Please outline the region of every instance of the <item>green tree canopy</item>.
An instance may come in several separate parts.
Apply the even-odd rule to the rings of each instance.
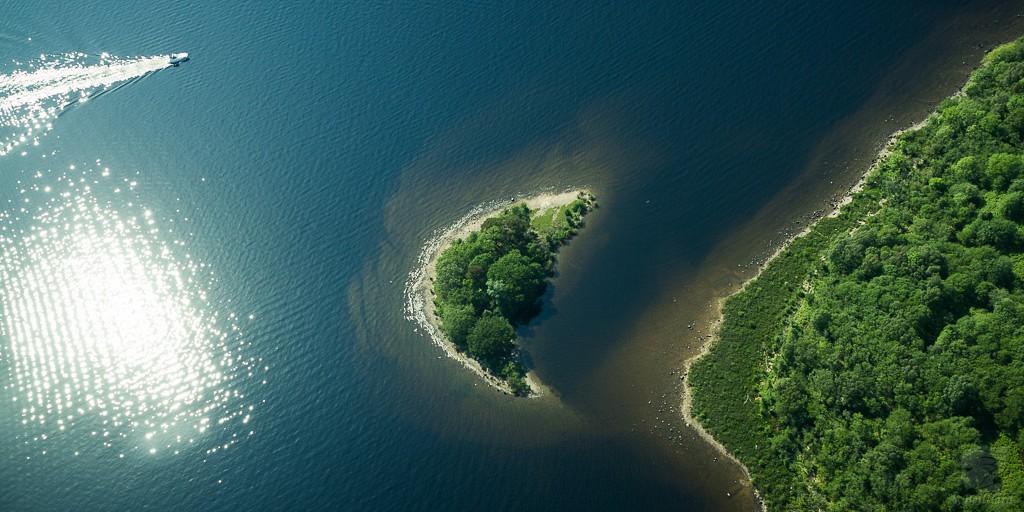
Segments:
[[[515,332],[511,324],[504,317],[488,311],[474,324],[467,337],[468,353],[480,360],[492,368],[500,368],[500,363],[514,356],[514,345],[512,341],[515,337]]]
[[[444,308],[440,311],[441,323],[441,329],[459,350],[466,351],[468,344],[468,336],[477,321],[477,317],[472,307],[464,305],[455,304]]]
[[[487,292],[502,315],[511,320],[518,322],[529,317],[535,306],[536,300],[543,292],[546,285],[545,280],[545,271],[539,264],[530,260],[514,249],[496,261],[487,271]]]
[[[525,377],[525,370],[515,351],[513,325],[526,322],[539,311],[539,300],[546,286],[545,278],[554,261],[552,249],[569,239],[571,233],[562,231],[562,225],[552,226],[549,215],[543,238],[533,222],[533,212],[524,204],[519,204],[483,221],[481,231],[472,233],[464,240],[457,240],[439,256],[435,268],[434,288],[436,311],[441,320],[440,329],[457,348],[483,362],[492,373],[505,380],[516,395],[530,392]],[[572,204],[558,208],[556,213],[574,228],[581,225],[583,215],[595,205],[592,195],[581,194]],[[557,244],[549,243],[553,232],[557,232]],[[545,227],[543,222],[538,221],[538,226]]]
[[[920,129],[904,133],[866,179],[867,185],[838,216],[820,220],[808,235],[793,241],[753,282],[726,302],[723,322],[710,354],[691,367],[695,410],[710,431],[745,462],[772,510],[1024,510],[1024,270],[1024,57],[1024,39],[995,50],[972,76],[962,95],[946,100]]]

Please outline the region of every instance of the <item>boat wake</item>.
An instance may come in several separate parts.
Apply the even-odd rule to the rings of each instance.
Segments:
[[[99,58],[82,53],[72,53],[53,56],[44,56],[29,62],[15,62],[23,69],[4,75],[0,75],[0,156],[4,156],[27,144],[38,145],[40,137],[52,128],[52,121],[73,105],[87,101],[135,82],[152,73],[171,66],[171,56],[166,55],[134,58],[118,58],[103,53]]]

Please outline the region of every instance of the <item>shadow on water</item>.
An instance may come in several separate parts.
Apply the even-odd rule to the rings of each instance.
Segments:
[[[548,319],[552,318],[557,312],[557,308],[556,304],[553,300],[557,286],[554,285],[551,280],[557,279],[559,273],[555,272],[549,279],[545,291],[540,299],[541,304],[541,308],[537,315],[531,318],[530,322],[526,324],[518,326],[516,330],[518,335],[522,339],[527,339],[533,337],[537,329],[542,327]]]
[[[566,460],[558,460],[559,451],[577,451],[588,454],[572,464],[594,465],[591,459],[610,458],[646,484],[643,492],[657,503],[678,502],[683,509],[706,509],[704,472],[685,462],[696,451],[688,449],[686,457],[665,457],[656,439],[635,440],[621,418],[611,422],[587,408],[587,402],[563,398],[563,385],[571,390],[578,382],[587,381],[607,350],[587,348],[588,338],[573,332],[548,332],[548,322],[557,317],[564,300],[580,300],[575,291],[585,283],[588,255],[611,245],[603,224],[609,220],[620,183],[646,167],[643,157],[625,167],[642,143],[628,149],[622,138],[608,139],[593,134],[609,134],[614,129],[589,130],[590,137],[576,138],[574,144],[539,144],[519,154],[500,159],[467,163],[466,167],[442,172],[433,167],[446,165],[444,159],[434,159],[428,153],[404,171],[398,190],[384,207],[388,232],[377,259],[369,261],[349,289],[350,316],[362,323],[356,327],[362,355],[368,359],[382,357],[393,361],[402,382],[393,385],[408,395],[402,421],[437,432],[442,438],[521,450],[547,447],[539,464],[549,464],[564,476]],[[544,189],[560,190],[578,187],[590,188],[603,206],[587,216],[587,227],[559,253],[558,271],[544,294],[542,312],[533,322],[518,329],[530,365],[553,391],[538,399],[513,399],[480,384],[477,377],[446,357],[411,322],[401,317],[403,283],[416,261],[421,245],[434,230],[443,228],[480,203],[510,196],[522,196]],[[582,347],[569,364],[560,358],[555,366],[546,360],[550,354],[540,348],[556,344],[563,355],[571,344]],[[583,118],[566,139],[579,135],[579,126],[608,121]],[[586,392],[599,395],[606,390],[600,385]],[[560,485],[576,485],[571,478]]]
[[[648,170],[666,163],[654,144],[620,130],[622,106],[615,95],[582,110],[576,124],[551,139],[512,155],[469,158],[451,156],[481,121],[473,120],[428,145],[404,171],[384,209],[388,233],[377,254],[349,284],[349,305],[358,333],[360,355],[366,359],[385,358],[395,365],[398,382],[388,384],[404,397],[402,420],[453,442],[476,442],[504,454],[501,448],[529,451],[555,471],[557,457],[614,457],[625,471],[637,471],[635,480],[651,482],[639,492],[675,494],[683,507],[741,510],[754,508],[753,494],[740,468],[715,452],[680,418],[681,367],[698,349],[717,313],[718,299],[738,289],[789,235],[798,231],[823,208],[828,208],[868,167],[888,134],[923,117],[937,102],[955,92],[988,45],[1015,37],[1022,26],[1011,6],[992,3],[961,10],[900,57],[853,114],[832,122],[823,135],[816,135],[797,163],[787,163],[795,177],[769,196],[730,212],[708,214],[718,231],[704,235],[711,241],[687,247],[686,240],[657,241],[657,236],[667,228],[657,201],[671,201],[680,184],[668,185],[662,196],[649,199],[636,194],[649,185]],[[548,188],[560,188],[589,187],[603,206],[588,217],[588,226],[559,255],[558,273],[544,294],[543,311],[531,324],[518,329],[532,366],[554,394],[535,400],[515,400],[493,391],[446,357],[401,314],[403,285],[424,241],[480,203]],[[677,210],[701,221],[678,196],[696,199],[700,188],[677,194]]]

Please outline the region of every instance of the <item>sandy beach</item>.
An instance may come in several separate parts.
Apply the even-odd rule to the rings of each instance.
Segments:
[[[580,193],[587,193],[587,190],[570,190],[561,192],[545,192],[522,198],[518,197],[486,203],[475,208],[447,228],[436,231],[425,244],[417,260],[416,267],[409,275],[405,288],[405,313],[407,318],[414,321],[447,355],[475,373],[491,386],[509,395],[513,394],[511,388],[502,380],[486,372],[479,362],[458,351],[439,329],[439,321],[433,300],[433,287],[437,258],[457,240],[467,238],[472,232],[480,230],[484,221],[511,206],[524,203],[532,210],[539,211],[566,205],[577,199]],[[539,397],[545,395],[547,389],[532,370],[525,377],[531,389],[530,397]]]

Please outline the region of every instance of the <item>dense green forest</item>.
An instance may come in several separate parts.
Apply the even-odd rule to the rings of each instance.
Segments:
[[[505,380],[516,395],[526,395],[531,391],[525,379],[525,370],[515,343],[515,325],[526,323],[541,310],[539,301],[546,287],[546,279],[553,269],[555,252],[582,227],[584,215],[596,205],[593,196],[582,192],[576,200],[565,206],[539,212],[533,211],[521,203],[485,220],[480,231],[472,233],[464,240],[458,240],[441,254],[436,265],[435,296],[434,300],[441,322],[440,329],[458,349],[477,360],[491,373]]]
[[[865,187],[837,217],[822,219],[806,237],[795,240],[754,282],[725,302],[723,323],[710,353],[692,367],[691,379],[697,418],[747,465],[770,510],[1024,510],[1024,431],[1024,142],[1024,39],[991,51],[960,94],[943,102],[920,129],[901,135],[867,178]]]

